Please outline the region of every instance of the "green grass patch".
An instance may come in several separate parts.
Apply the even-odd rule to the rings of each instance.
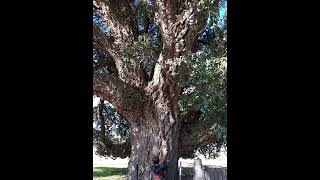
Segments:
[[[108,176],[121,175],[119,176],[126,175],[128,171],[128,169],[126,168],[120,168],[104,167],[94,167],[93,170],[93,176],[96,177],[103,177]]]
[[[188,167],[184,167],[186,168],[182,168],[182,170],[181,175],[184,176],[193,176],[194,174],[194,168]]]
[[[126,180],[126,176],[122,175],[114,175],[114,176],[100,177],[94,177],[93,180]]]

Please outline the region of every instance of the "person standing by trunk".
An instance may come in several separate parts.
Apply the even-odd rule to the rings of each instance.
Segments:
[[[165,180],[165,171],[167,170],[167,166],[168,167],[166,162],[165,162],[161,164],[159,162],[159,156],[157,155],[152,158],[151,171],[150,176],[150,180]]]

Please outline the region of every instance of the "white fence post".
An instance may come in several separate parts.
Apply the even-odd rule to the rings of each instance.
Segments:
[[[194,175],[193,180],[203,180],[203,176],[204,172],[203,171],[201,159],[195,159],[194,162]]]
[[[182,166],[182,162],[180,161],[179,174],[179,180],[181,180]]]

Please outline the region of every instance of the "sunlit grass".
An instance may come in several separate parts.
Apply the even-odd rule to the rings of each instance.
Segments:
[[[128,170],[127,168],[120,168],[104,167],[94,167],[93,170],[93,177],[96,178],[103,178],[110,178],[109,176],[116,176],[111,178],[113,178],[116,180],[115,178],[121,179],[120,177],[125,176],[127,174]],[[106,179],[102,179],[100,180],[105,180]],[[118,177],[116,177],[117,175]]]
[[[114,175],[114,176],[100,177],[94,177],[93,180],[125,180],[126,178],[126,176],[122,175]]]

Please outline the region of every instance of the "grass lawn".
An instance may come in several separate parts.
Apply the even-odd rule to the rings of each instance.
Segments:
[[[126,178],[126,176],[116,175],[114,176],[100,177],[94,177],[93,180],[125,180]]]
[[[93,170],[93,176],[95,180],[121,180],[125,179],[126,173],[127,175],[128,169],[126,168],[121,168],[103,167],[94,167]]]

